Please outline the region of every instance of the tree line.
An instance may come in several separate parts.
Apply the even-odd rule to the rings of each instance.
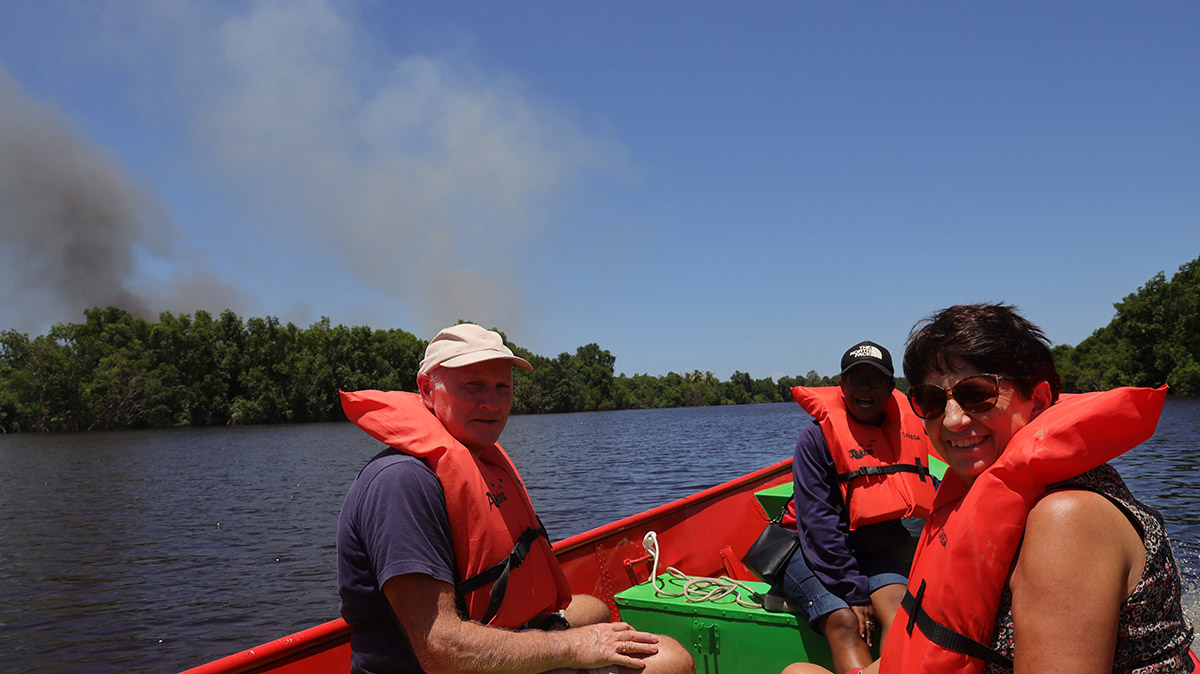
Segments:
[[[415,391],[416,372],[427,342],[406,331],[332,325],[327,317],[304,329],[270,316],[244,319],[228,309],[215,317],[202,310],[193,315],[162,313],[156,323],[137,317],[118,307],[86,309],[83,323],[56,324],[44,335],[33,337],[11,330],[0,332],[0,432],[80,430],[344,421],[337,390],[381,389]],[[806,376],[756,380],[738,371],[726,382],[709,373],[614,376],[615,356],[593,343],[549,359],[510,343],[515,352],[535,364],[534,372],[515,371],[514,413],[543,413],[788,401],[791,385],[828,385],[833,381],[812,371]]]
[[[414,391],[416,371],[427,342],[406,331],[332,325],[327,317],[303,329],[274,317],[244,319],[228,309],[215,317],[204,311],[178,315],[166,311],[153,323],[115,307],[87,309],[83,323],[54,325],[46,335],[33,337],[11,330],[0,332],[0,432],[51,431],[243,424],[319,422],[344,419],[336,391],[372,388]],[[1067,391],[1101,390],[1123,385],[1156,386],[1167,383],[1176,395],[1200,396],[1200,258],[1184,265],[1169,282],[1161,272],[1115,306],[1116,318],[1076,346],[1059,345],[1053,350]],[[710,372],[614,375],[615,356],[593,343],[550,359],[511,343],[514,352],[533,363],[533,372],[515,371],[514,413],[551,413],[791,401],[790,387],[833,385],[837,379],[810,371],[805,375],[755,379],[739,370],[723,381]],[[897,382],[902,391],[908,386],[901,377]]]
[[[1120,386],[1152,386],[1169,385],[1172,394],[1193,397],[1200,396],[1200,257],[1182,265],[1169,281],[1161,271],[1115,306],[1116,315],[1108,325],[1100,328],[1075,346],[1061,345],[1054,347],[1054,354],[1066,391],[1079,392],[1109,389]]]

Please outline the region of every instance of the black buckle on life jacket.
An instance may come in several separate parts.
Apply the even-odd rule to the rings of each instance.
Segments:
[[[455,589],[462,598],[492,582],[492,586],[488,605],[483,616],[479,621],[483,624],[488,624],[498,611],[504,597],[510,572],[523,564],[534,542],[540,537],[548,537],[543,525],[536,528],[528,528],[518,538],[513,548],[505,559],[473,576],[456,584]]]
[[[909,617],[905,629],[911,635],[914,625],[931,642],[950,650],[990,663],[1011,669],[1013,665],[1012,660],[992,648],[937,622],[922,608],[923,598],[926,587],[926,582],[923,578],[915,596],[908,590],[900,605],[906,611]]]
[[[538,530],[527,529],[509,554],[508,561],[508,565],[512,568],[518,568],[523,564],[528,553],[532,546],[532,543],[542,532]],[[526,534],[530,534],[532,531],[532,535],[526,541]]]
[[[884,466],[867,466],[843,473],[837,474],[834,478],[835,483],[848,482],[859,477],[886,475],[897,473],[916,473],[923,483],[930,474],[928,467],[923,465],[919,457],[915,459],[915,464],[895,464]]]

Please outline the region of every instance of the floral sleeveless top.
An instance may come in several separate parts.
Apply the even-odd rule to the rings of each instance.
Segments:
[[[1181,581],[1162,517],[1157,511],[1135,499],[1116,470],[1106,464],[1051,487],[1056,488],[1084,489],[1102,494],[1120,508],[1139,532],[1145,546],[1146,562],[1143,574],[1133,593],[1122,606],[1119,615],[1117,644],[1112,672],[1116,674],[1159,674],[1192,672],[1192,662],[1188,652],[1194,628],[1183,613],[1181,603]],[[991,644],[992,648],[1011,658],[1014,651],[1014,640],[1011,591],[1006,587],[1002,594]],[[984,670],[985,674],[1003,674],[1014,670],[988,663]]]

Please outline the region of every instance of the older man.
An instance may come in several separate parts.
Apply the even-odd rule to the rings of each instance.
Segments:
[[[416,379],[420,393],[369,391],[341,394],[347,417],[389,447],[369,462],[348,491],[338,525],[340,611],[352,628],[352,669],[367,674],[390,672],[547,672],[562,668],[599,671],[692,671],[691,657],[676,641],[632,629],[626,623],[608,623],[608,610],[599,599],[585,595],[573,596],[517,471],[497,442],[507,422],[513,398],[512,368],[532,369],[528,362],[514,355],[498,334],[469,323],[443,329],[429,344]]]

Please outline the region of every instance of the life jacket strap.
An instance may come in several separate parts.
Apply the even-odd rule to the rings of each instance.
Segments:
[[[921,460],[918,456],[913,464],[896,464],[884,466],[867,466],[843,473],[837,474],[834,479],[835,483],[848,482],[859,477],[883,475],[906,472],[916,473],[924,483],[931,474],[928,467],[922,464]]]
[[[937,622],[923,609],[922,604],[926,583],[922,580],[916,596],[907,590],[901,605],[909,617],[904,629],[911,635],[914,625],[930,641],[942,647],[989,663],[1008,668],[1013,668],[1013,661],[992,648]]]
[[[540,537],[549,537],[543,525],[536,528],[528,528],[521,534],[510,553],[505,559],[473,576],[455,584],[456,591],[463,597],[493,582],[487,607],[483,616],[479,621],[483,624],[488,624],[498,611],[503,600],[511,571],[521,566],[535,541]]]

